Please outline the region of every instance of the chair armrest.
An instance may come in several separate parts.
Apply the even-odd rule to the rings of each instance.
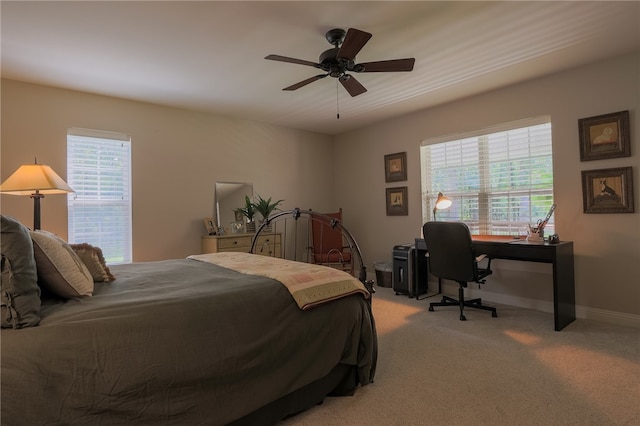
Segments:
[[[491,264],[492,258],[485,254],[481,254],[475,258],[476,263],[476,267],[479,269],[483,269],[489,271],[491,270]],[[479,263],[487,258],[488,260],[488,261],[485,268],[481,268],[479,267]]]

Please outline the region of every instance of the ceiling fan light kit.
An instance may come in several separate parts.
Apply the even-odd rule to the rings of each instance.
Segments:
[[[264,59],[309,66],[323,70],[326,74],[320,74],[287,87],[282,90],[291,91],[296,90],[313,82],[329,76],[337,79],[352,97],[358,96],[368,90],[349,72],[361,73],[372,72],[404,72],[413,70],[415,58],[410,58],[378,61],[356,64],[356,56],[371,38],[373,34],[350,27],[346,32],[342,29],[331,29],[325,35],[326,40],[335,47],[322,52],[317,63],[309,61],[277,55],[268,55]]]

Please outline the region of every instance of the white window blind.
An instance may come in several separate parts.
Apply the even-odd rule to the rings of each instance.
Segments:
[[[86,242],[102,249],[106,262],[112,264],[132,262],[131,189],[131,151],[130,136],[122,134],[73,128],[68,130],[67,141],[67,173],[68,183],[76,191],[68,195],[68,222],[69,242],[74,243]]]
[[[544,219],[553,202],[553,178],[551,128],[548,116],[508,124],[473,134],[460,135],[422,142],[421,151],[422,177],[422,193],[425,207],[423,218],[425,222],[433,219],[433,208],[439,191],[453,201],[451,208],[437,211],[437,220],[456,220],[465,222],[474,234],[515,235],[522,233],[528,224],[535,225],[538,219]],[[554,232],[553,216],[545,229],[547,235]]]

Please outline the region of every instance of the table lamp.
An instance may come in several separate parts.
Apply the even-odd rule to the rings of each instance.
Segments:
[[[445,196],[444,196],[442,192],[439,192],[437,197],[433,211],[433,217],[435,222],[436,220],[436,214],[437,210],[445,209],[450,207],[452,205],[452,201]]]
[[[40,229],[40,199],[49,194],[58,194],[75,192],[60,176],[47,165],[38,164],[36,159],[35,164],[23,165],[18,168],[13,174],[0,185],[0,192],[13,195],[28,195],[34,199],[34,230]]]

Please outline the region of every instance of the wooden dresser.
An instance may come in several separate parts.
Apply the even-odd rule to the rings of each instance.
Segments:
[[[255,234],[252,233],[248,234],[232,234],[220,236],[201,236],[201,245],[202,253],[233,252],[250,252],[252,240]],[[262,234],[258,239],[256,246],[256,253],[266,255],[277,257],[282,257],[281,250],[281,233],[274,233],[272,234]]]

